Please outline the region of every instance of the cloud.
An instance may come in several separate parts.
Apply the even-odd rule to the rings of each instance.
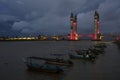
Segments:
[[[94,32],[94,18],[93,14],[94,16],[94,11],[89,11],[91,12],[83,13],[79,14],[78,17],[78,29],[79,33],[88,34],[89,32],[89,34]]]
[[[11,29],[15,31],[19,31],[22,33],[39,33],[55,34],[59,34],[66,33],[66,34],[70,32],[70,26],[69,17],[71,12],[73,12],[76,14],[78,14],[78,33],[92,33],[94,30],[94,12],[96,9],[100,13],[101,31],[104,32],[108,29],[112,30],[114,28],[114,31],[118,31],[119,24],[120,20],[120,14],[119,16],[120,10],[120,4],[119,6],[120,1],[118,0],[112,1],[114,0],[0,0],[0,6],[1,12],[0,10],[0,15],[4,15],[9,16],[6,20],[14,20],[14,24],[11,27]],[[1,16],[0,17],[0,21],[1,19],[3,20]]]
[[[119,29],[120,25],[119,23],[120,21],[120,14],[119,16],[120,12],[120,3],[119,5],[120,1],[118,0],[114,0],[116,1],[111,0],[106,0],[103,4],[102,3],[98,9],[99,13],[100,12],[101,28],[102,32],[106,33],[107,32],[108,33],[113,32],[117,32],[115,33],[119,32],[120,33]]]
[[[11,21],[16,20],[18,19],[14,16],[8,15],[0,14],[0,22]]]

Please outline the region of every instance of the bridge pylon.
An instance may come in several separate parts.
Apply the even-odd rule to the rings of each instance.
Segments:
[[[96,10],[94,16],[94,27],[95,25],[94,29],[95,29],[94,33],[93,40],[102,40],[102,36],[100,32],[100,25],[99,18],[99,14]]]
[[[71,29],[70,36],[70,40],[78,40],[77,25],[77,15],[73,15],[73,13],[71,13],[70,20]]]

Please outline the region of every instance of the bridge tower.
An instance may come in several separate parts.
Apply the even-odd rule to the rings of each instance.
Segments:
[[[71,13],[70,20],[71,31],[70,32],[70,40],[78,40],[77,25],[77,15],[73,15],[73,13]]]
[[[96,10],[94,16],[94,24],[95,28],[94,26],[95,30],[94,33],[93,40],[101,40],[100,25],[99,18],[99,14]]]

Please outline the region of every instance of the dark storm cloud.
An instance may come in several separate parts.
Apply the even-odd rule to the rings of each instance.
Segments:
[[[102,32],[107,33],[120,33],[119,26],[120,28],[120,23],[119,25],[120,21],[120,14],[119,16],[120,12],[120,0],[113,0],[115,1],[111,0],[106,0],[105,3],[101,4],[101,5],[98,10],[100,13],[101,19],[100,17],[101,21],[101,26]]]
[[[101,30],[104,32],[109,28],[111,31],[114,25],[114,31],[118,31],[119,24],[120,20],[120,14],[119,16],[120,11],[120,7],[119,5],[120,1],[118,0],[78,0],[0,0],[0,22],[4,21],[4,20],[8,21],[12,21],[15,23],[11,25],[11,31],[17,31],[23,33],[36,33],[41,32],[39,33],[55,34],[59,34],[66,33],[66,34],[70,32],[70,26],[69,17],[71,12],[73,12],[76,14],[78,14],[78,33],[92,33],[94,28],[94,11],[97,10],[100,14]],[[0,28],[5,29],[7,28],[2,26]],[[4,14],[4,18],[3,16]],[[7,24],[9,24],[8,22]]]
[[[106,0],[91,0],[93,1],[87,0],[60,0],[60,2],[56,7],[55,11],[57,15],[62,16],[68,16],[68,14],[71,14],[69,13],[74,12],[76,14],[87,12],[89,12],[89,11],[97,9],[101,3],[102,3]]]

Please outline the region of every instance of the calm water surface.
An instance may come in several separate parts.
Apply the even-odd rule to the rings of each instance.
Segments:
[[[64,56],[62,56],[62,58],[67,59],[69,58],[67,54],[71,51],[79,49],[85,49],[91,46],[97,42],[87,41],[78,41],[74,42],[70,41],[32,41],[26,42],[26,41],[20,42],[0,42],[0,80],[120,80],[120,52],[116,45],[112,43],[107,43],[107,47],[105,51],[105,54],[99,55],[97,60],[94,62],[89,62],[78,60],[71,60],[74,62],[74,66],[67,69],[65,71],[63,74],[59,74],[43,73],[39,72],[27,71],[27,68],[23,61],[23,58],[28,56],[32,56],[49,57],[55,58],[57,57],[52,55],[53,53],[58,54],[64,54]]]

